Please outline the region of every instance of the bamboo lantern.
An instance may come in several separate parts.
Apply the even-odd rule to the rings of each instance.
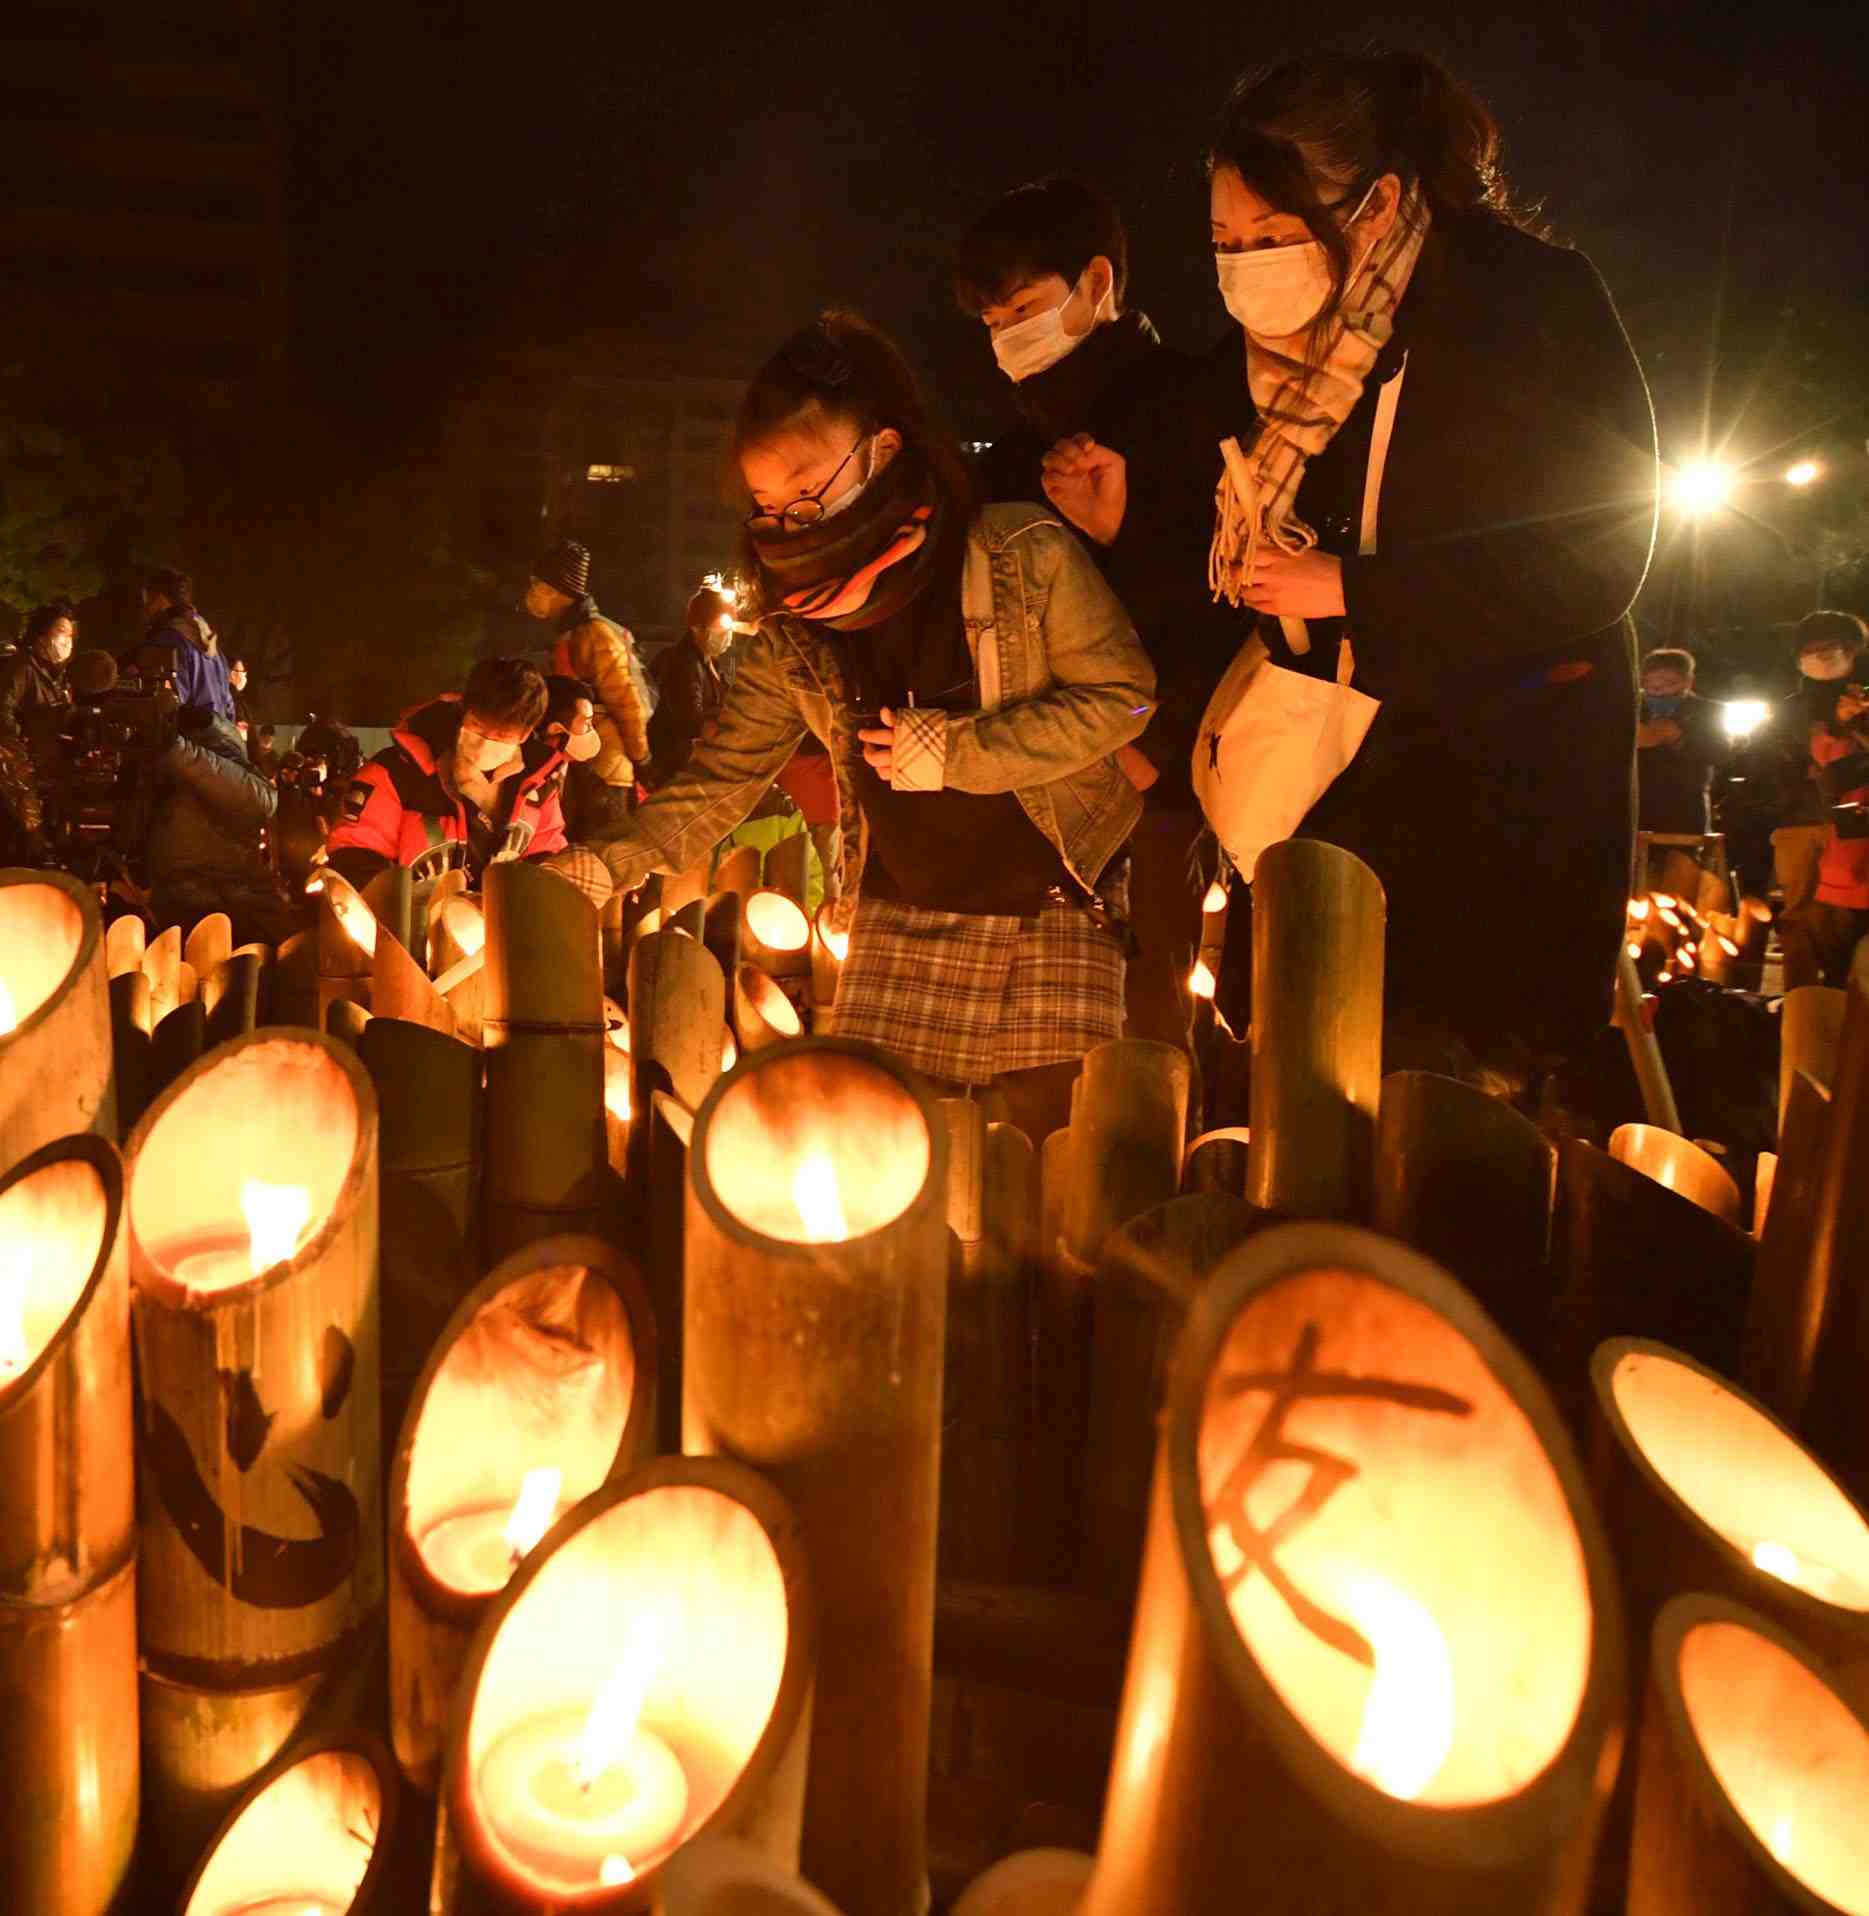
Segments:
[[[683,909],[697,899],[705,899],[710,889],[708,879],[712,861],[710,855],[680,874],[662,874],[658,901],[665,925]]]
[[[367,1006],[352,1000],[335,1000],[329,1008],[326,1020],[326,1034],[356,1050],[360,1047],[363,1034],[373,1015]]]
[[[112,980],[142,970],[147,947],[145,922],[134,913],[126,913],[110,922],[105,935],[107,977]]]
[[[434,979],[436,994],[446,1001],[456,1021],[455,1035],[465,1043],[477,1048],[483,1044],[486,995],[485,951],[464,958]]]
[[[174,1007],[155,1028],[150,1049],[150,1089],[152,1094],[171,1082],[200,1057],[206,1046],[206,1022],[205,1009],[198,997],[192,996]],[[192,985],[192,969],[184,965],[182,972]]]
[[[724,1022],[726,983],[707,948],[674,934],[658,932],[639,940],[631,955],[629,993],[634,1108],[645,1109],[653,1090],[667,1088],[691,1110],[697,1108],[720,1073],[720,1033]]]
[[[1183,1170],[1183,1194],[1222,1193],[1243,1198],[1246,1186],[1250,1129],[1246,1127],[1223,1127],[1202,1133],[1187,1147]]]
[[[457,1036],[459,1021],[449,1000],[438,990],[421,965],[396,938],[379,937],[374,952],[371,1007],[375,1016],[423,1025],[446,1036]]]
[[[184,998],[180,982],[180,971],[184,963],[182,934],[179,928],[171,926],[146,946],[143,969],[151,985],[152,1029]]]
[[[486,924],[481,902],[478,898],[456,895],[442,898],[428,925],[428,970],[437,978],[485,948]]]
[[[465,870],[455,866],[415,889],[416,923],[412,925],[412,933],[420,935],[423,945],[421,955],[432,977],[448,967],[448,962],[437,962],[442,958],[440,921],[450,902],[466,895],[469,889],[468,875]],[[460,955],[466,955],[464,945]]]
[[[1094,1858],[1080,1851],[1048,1848],[1023,1851],[1000,1860],[973,1882],[953,1906],[953,1916],[1076,1916],[1094,1869]]]
[[[603,1055],[604,1085],[604,1116],[607,1163],[619,1178],[627,1176],[633,1119],[631,1066],[628,1053],[606,1043]]]
[[[841,1916],[837,1908],[808,1884],[773,1864],[750,1845],[730,1839],[701,1839],[683,1846],[669,1861],[662,1874],[655,1906],[656,1916]]]
[[[803,1026],[797,1011],[777,981],[751,963],[741,964],[734,978],[734,1026],[740,1051],[747,1056],[803,1034]]]
[[[651,1095],[646,1156],[649,1260],[648,1281],[657,1329],[658,1371],[658,1451],[672,1454],[681,1450],[682,1357],[684,1342],[684,1281],[686,1197],[693,1113],[670,1093],[658,1090]]]
[[[1293,839],[1268,847],[1255,872],[1253,887],[1253,1001],[1248,1199],[1262,1210],[1297,1216],[1360,1219],[1369,1214],[1374,1141],[1380,1093],[1386,902],[1376,875],[1351,854],[1320,841]]]
[[[1802,1425],[1817,1344],[1823,1328],[1826,1272],[1816,1266],[1813,1253],[1830,1128],[1830,1099],[1810,1075],[1800,1071],[1794,1081],[1780,1132],[1781,1148],[1771,1180],[1772,1198],[1759,1242],[1743,1337],[1739,1378],[1761,1401],[1794,1426]]]
[[[1656,1626],[1641,1738],[1635,1838],[1627,1909],[1630,1916],[1869,1916],[1869,1723],[1838,1696],[1824,1673],[1791,1637],[1736,1604],[1694,1594],[1670,1602]]]
[[[392,865],[376,873],[362,888],[361,895],[383,928],[410,953],[416,951],[413,872],[406,865]]]
[[[382,1427],[399,1432],[414,1386],[440,1334],[481,1274],[479,1191],[482,1149],[481,1053],[426,1027],[391,1018],[376,1018],[366,1027],[356,1048],[376,1090],[379,1115]]]
[[[362,895],[334,870],[326,870],[317,897],[317,972],[316,997],[318,1029],[327,1029],[330,1005],[346,1000],[369,1008],[376,947],[381,925]]]
[[[1550,1284],[1548,1265],[1556,1154],[1535,1125],[1503,1101],[1447,1076],[1411,1071],[1392,1074],[1383,1081],[1376,1144],[1376,1227],[1432,1257],[1468,1286],[1498,1323],[1528,1352],[1542,1353],[1549,1332]]]
[[[1219,1916],[1247,1909],[1319,1916],[1543,1916],[1583,1911],[1597,1827],[1621,1745],[1625,1697],[1622,1630],[1613,1569],[1570,1442],[1533,1373],[1457,1283],[1416,1253],[1365,1231],[1309,1223],[1268,1230],[1237,1250],[1201,1288],[1175,1356],[1153,1491],[1148,1544],[1099,1857],[1083,1916]]]
[[[1679,1353],[1646,1341],[1624,1339],[1604,1344],[1591,1361],[1594,1396],[1593,1464],[1601,1504],[1630,1604],[1631,1640],[1641,1648],[1666,1598],[1682,1590],[1704,1591],[1741,1600],[1787,1629],[1860,1685],[1869,1679],[1869,1520],[1788,1428],[1730,1383]]]
[[[571,1505],[650,1458],[655,1438],[656,1335],[647,1296],[629,1263],[597,1238],[564,1237],[531,1244],[512,1256],[464,1299],[429,1356],[401,1430],[390,1488],[390,1702],[396,1757],[409,1783],[432,1796],[438,1787],[446,1727],[471,1634],[521,1559]]]
[[[1032,1301],[1033,1383],[1033,1491],[1029,1532],[1033,1573],[1047,1581],[1066,1581],[1076,1570],[1082,1526],[1076,1503],[1081,1489],[1089,1403],[1094,1268],[1072,1252],[1064,1229],[1077,1168],[1071,1127],[1050,1133],[1039,1150],[1039,1242]]]
[[[1847,997],[1845,990],[1816,985],[1796,988],[1784,995],[1780,1016],[1780,1064],[1779,1121],[1782,1130],[1796,1075],[1805,1072],[1827,1093],[1835,1083]]]
[[[921,1080],[880,1050],[855,1041],[810,1038],[758,1053],[715,1087],[695,1120],[687,1217],[683,1436],[690,1452],[728,1454],[763,1470],[797,1511],[811,1552],[827,1639],[863,1652],[834,1659],[820,1672],[804,1845],[804,1873],[835,1900],[863,1916],[921,1916],[927,1905],[925,1822],[947,1253],[945,1127]]]
[[[722,1458],[666,1458],[591,1496],[563,1518],[513,1576],[478,1628],[460,1686],[446,1773],[446,1816],[464,1866],[463,1916],[573,1909],[609,1913],[652,1909],[666,1861],[693,1839],[740,1835],[782,1869],[796,1867],[819,1634],[802,1525],[761,1477]]]
[[[181,1898],[180,1916],[361,1916],[388,1909],[382,1896],[396,1828],[399,1786],[387,1754],[373,1737],[325,1737],[295,1749],[250,1786],[215,1835]]]
[[[660,932],[664,925],[664,913],[658,905],[646,911],[636,918],[628,931],[628,942],[631,948],[642,939]]]
[[[776,978],[784,979],[805,976],[810,970],[810,923],[802,907],[783,893],[764,888],[749,895],[743,905],[742,958]]]
[[[377,1263],[377,1102],[364,1068],[344,1046],[313,1033],[265,1028],[208,1054],[155,1100],[129,1141],[128,1214],[138,1369],[143,1520],[139,1584],[146,1784],[163,1845],[187,1843],[273,1758],[327,1685],[352,1667],[382,1600]]]
[[[691,899],[677,910],[664,912],[663,929],[677,931],[704,944],[708,905],[705,895]]]
[[[741,845],[735,847],[721,858],[714,876],[713,888],[716,893],[731,893],[744,900],[761,887],[762,856],[758,846]]]
[[[781,840],[766,851],[763,863],[763,885],[789,898],[802,909],[808,909],[811,840],[807,831],[801,830]]]
[[[596,909],[578,888],[535,864],[508,860],[490,866],[485,883],[487,934],[483,1038],[486,1054],[485,1230],[487,1255],[500,1258],[532,1239],[595,1228],[603,1212],[609,1185],[603,1098],[604,1023],[600,944]]]
[[[826,914],[832,907],[822,905],[813,918],[811,948],[812,1000],[815,1012],[829,1014],[834,1004],[842,968],[849,951],[849,932],[835,928],[827,922]]]
[[[707,901],[702,941],[721,967],[723,978],[734,979],[741,963],[742,901],[738,893],[718,891]]]
[[[0,1179],[0,1697],[0,1762],[6,1765],[8,1804],[0,1823],[0,1877],[8,1907],[39,1916],[102,1916],[126,1881],[137,1829],[135,1559],[127,1259],[119,1232],[123,1170],[114,1145],[82,1134],[42,1146]]]
[[[205,1012],[205,1043],[211,1047],[255,1029],[268,1018],[267,990],[273,957],[270,947],[255,943],[233,950],[200,980],[199,993]]]
[[[112,1077],[113,1043],[105,964],[105,939],[94,893],[64,873],[0,870],[0,1174],[55,1138],[88,1131],[112,1138],[118,1130]]]
[[[1709,1152],[1675,1133],[1644,1124],[1624,1124],[1611,1135],[1608,1146],[1611,1157],[1638,1170],[1729,1224],[1739,1223],[1741,1204],[1739,1189],[1730,1175]]]
[[[1762,1240],[1769,1215],[1772,1195],[1775,1184],[1778,1161],[1777,1154],[1770,1152],[1759,1152],[1755,1160],[1752,1234],[1755,1239]]]
[[[119,1129],[133,1125],[144,1108],[151,1091],[153,1034],[149,980],[140,968],[111,977],[107,984],[112,1044],[112,1070]]]
[[[272,999],[268,1014],[277,1025],[317,1028],[319,1021],[317,990],[318,931],[312,930],[293,934],[277,947],[272,982]]]
[[[1546,1375],[1580,1428],[1589,1410],[1588,1364],[1597,1345],[1612,1337],[1647,1337],[1688,1353],[1724,1375],[1736,1374],[1757,1247],[1749,1235],[1589,1144],[1573,1138],[1561,1146],[1552,1258],[1556,1292]]]
[[[1649,1123],[1662,1129],[1679,1133],[1682,1127],[1673,1091],[1654,1033],[1634,961],[1626,945],[1618,951],[1615,979],[1613,1021],[1623,1034]]]
[[[1179,1197],[1132,1219],[1106,1240],[1093,1288],[1089,1412],[1082,1501],[1084,1516],[1083,1571],[1091,1587],[1129,1600],[1140,1568],[1160,1415],[1173,1351],[1199,1284],[1266,1219],[1237,1195],[1216,1192]]]
[[[217,912],[204,915],[189,931],[184,942],[183,960],[193,971],[198,981],[206,980],[216,967],[231,955],[233,947],[231,918],[225,913]]]
[[[1187,1052],[1178,1046],[1145,1039],[1116,1039],[1094,1046],[1084,1057],[1070,1131],[1072,1143],[1064,1225],[1067,1246],[1080,1261],[1093,1265],[1109,1233],[1132,1217],[1177,1195],[1180,1187],[1191,1071]]]

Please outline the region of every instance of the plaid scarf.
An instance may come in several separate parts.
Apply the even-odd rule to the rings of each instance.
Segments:
[[[1262,540],[1289,554],[1304,552],[1317,544],[1317,533],[1296,516],[1295,504],[1309,458],[1321,453],[1358,403],[1366,380],[1393,331],[1395,310],[1410,280],[1428,231],[1430,213],[1417,186],[1406,193],[1390,231],[1373,246],[1328,324],[1327,345],[1317,365],[1294,361],[1247,334],[1248,384],[1260,421],[1249,453],[1231,436],[1221,443],[1224,470],[1216,493],[1216,526],[1210,554],[1209,581],[1214,598],[1242,606]]]

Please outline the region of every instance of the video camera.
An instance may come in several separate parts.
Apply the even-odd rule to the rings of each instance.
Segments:
[[[81,654],[72,671],[73,704],[61,711],[40,769],[47,828],[62,863],[85,877],[94,877],[110,851],[126,862],[139,851],[146,819],[144,771],[175,737],[178,703],[167,678],[119,677],[108,653]]]

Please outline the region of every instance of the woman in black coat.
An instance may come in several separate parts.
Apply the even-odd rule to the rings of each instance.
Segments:
[[[1236,498],[1216,537],[1215,576],[1225,598],[1215,644],[1234,650],[1256,628],[1276,664],[1329,679],[1348,634],[1357,686],[1382,702],[1361,750],[1298,828],[1357,854],[1382,878],[1389,906],[1387,1016],[1390,1063],[1526,1080],[1607,1023],[1631,866],[1636,698],[1633,604],[1655,537],[1658,465],[1648,391],[1605,287],[1585,257],[1537,238],[1514,213],[1497,166],[1498,132],[1486,109],[1436,63],[1419,55],[1307,56],[1240,83],[1210,159],[1214,243],[1224,298],[1239,325],[1209,360],[1189,422],[1189,454],[1221,481],[1220,441],[1232,435],[1249,462],[1259,453],[1266,398],[1313,450],[1252,492],[1261,522]],[[1234,911],[1222,995],[1241,1031],[1250,959],[1248,912]],[[1375,552],[1362,556],[1378,400],[1397,377],[1391,438],[1376,487]]]

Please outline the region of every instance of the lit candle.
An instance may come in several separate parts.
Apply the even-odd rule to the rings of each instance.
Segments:
[[[575,1889],[626,1882],[676,1845],[688,1815],[688,1776],[669,1745],[641,1722],[648,1691],[661,1659],[665,1626],[647,1615],[636,1622],[625,1654],[587,1712],[573,1707],[523,1721],[492,1746],[479,1771],[479,1792],[494,1831],[526,1869]]]
[[[235,1286],[290,1259],[296,1252],[311,1211],[310,1191],[304,1186],[271,1184],[251,1177],[243,1182],[241,1203],[247,1226],[246,1233],[219,1233],[174,1259],[171,1272],[176,1282],[192,1292],[203,1293]]]
[[[425,1566],[437,1580],[463,1596],[486,1595],[504,1588],[514,1569],[537,1544],[561,1511],[562,1470],[551,1466],[527,1472],[510,1512],[503,1501],[453,1512],[437,1521],[418,1541]]]
[[[835,1166],[827,1154],[815,1153],[803,1158],[792,1181],[791,1196],[800,1218],[804,1240],[810,1242],[845,1242],[851,1234],[843,1207]]]
[[[35,1346],[27,1333],[26,1308],[32,1272],[30,1255],[22,1245],[0,1243],[0,1383],[26,1368]]]
[[[1226,887],[1217,879],[1211,882],[1204,897],[1202,908],[1203,915],[1210,916],[1225,910],[1228,902]]]
[[[1854,1610],[1869,1610],[1869,1585],[1838,1568],[1800,1555],[1781,1542],[1768,1539],[1755,1543],[1749,1554],[1754,1566],[1786,1583],[1799,1587],[1828,1602]]]
[[[1204,960],[1197,960],[1189,974],[1188,989],[1194,997],[1211,1001],[1216,994],[1216,981],[1214,973]]]
[[[1357,1574],[1344,1583],[1343,1608],[1370,1644],[1374,1665],[1350,1768],[1382,1792],[1403,1801],[1414,1801],[1435,1779],[1453,1748],[1456,1721],[1454,1672],[1447,1642],[1429,1611],[1399,1588],[1378,1577]]]

